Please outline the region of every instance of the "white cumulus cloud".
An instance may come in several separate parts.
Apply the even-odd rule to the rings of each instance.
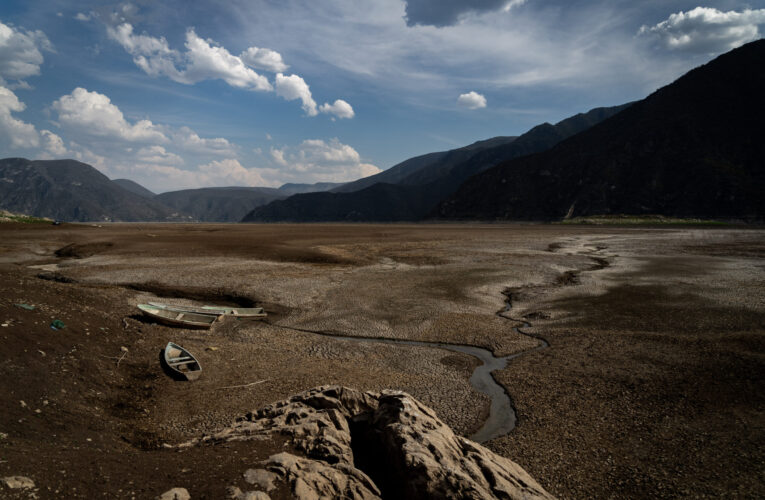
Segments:
[[[48,130],[41,130],[40,134],[45,152],[55,157],[62,157],[67,154],[67,150],[61,137],[54,133]]]
[[[265,70],[273,72],[283,72],[289,68],[284,62],[280,53],[267,48],[259,48],[254,46],[250,47],[240,54],[241,60],[251,67]]]
[[[74,17],[74,19],[81,21],[86,22],[90,21],[95,15],[95,13],[93,12],[86,13],[78,12]]]
[[[233,87],[259,91],[274,91],[288,101],[299,99],[307,116],[316,116],[319,112],[308,85],[298,74],[284,75],[289,66],[285,64],[280,53],[269,48],[249,47],[238,56],[233,55],[224,47],[212,40],[200,38],[192,28],[186,31],[185,52],[172,49],[165,38],[135,33],[132,25],[126,21],[119,24],[107,26],[108,36],[122,46],[133,58],[134,63],[146,73],[152,76],[165,76],[178,83],[193,84],[204,80],[221,79]],[[331,114],[339,118],[350,118],[354,115],[351,106],[343,100],[336,100],[334,104],[325,103],[322,107],[322,112]],[[274,85],[264,76],[257,73],[253,67],[276,73]]]
[[[152,145],[154,146],[143,147],[136,152],[136,158],[140,161],[146,163],[151,163],[165,165],[180,165],[184,164],[184,160],[178,155],[167,151],[164,147],[157,145]]]
[[[192,30],[188,30],[186,34],[186,43],[188,64],[184,74],[185,78],[191,83],[207,79],[220,78],[230,85],[236,87],[254,90],[271,90],[272,87],[267,78],[258,74],[253,70],[246,66],[242,59],[229,53],[226,49],[209,39],[203,40]]]
[[[23,79],[40,74],[40,67],[44,60],[42,51],[53,51],[52,45],[46,36],[42,31],[29,31],[4,24],[0,21],[0,85],[8,85],[7,80],[16,80],[19,86],[27,86]]]
[[[127,121],[119,108],[111,102],[107,96],[94,91],[90,92],[84,88],[78,87],[69,94],[63,96],[54,102],[52,106],[58,113],[58,119],[61,124],[66,125],[96,136],[108,136],[127,141],[168,142],[167,137],[149,120],[140,120],[132,124]]]
[[[734,11],[724,12],[714,8],[702,7],[697,7],[689,11],[671,14],[669,18],[653,26],[642,25],[638,33],[643,36],[652,36],[658,39],[669,49],[698,53],[707,53],[711,54],[724,52],[759,38],[759,25],[765,24],[765,9]]]
[[[485,108],[487,104],[486,98],[482,95],[474,91],[470,91],[470,92],[460,95],[457,100],[457,104],[462,107],[469,109],[474,109]]]
[[[284,157],[285,153],[284,149],[280,149],[272,147],[270,150],[271,157],[276,164],[280,166],[287,166],[287,162]]]
[[[277,73],[275,82],[276,94],[289,101],[297,99],[301,100],[303,109],[308,116],[316,116],[318,112],[316,103],[313,98],[309,87],[303,78],[295,74],[286,76],[281,73]]]
[[[318,139],[304,140],[298,147],[288,148],[280,152],[284,167],[280,169],[280,179],[284,182],[292,181],[303,182],[345,182],[372,175],[381,171],[377,166],[364,162],[359,154],[352,146],[342,143],[335,137],[329,141]]]
[[[12,112],[19,112],[24,110],[26,106],[18,98],[12,91],[4,87],[0,86],[0,144],[9,144],[11,148],[36,147],[39,145],[39,137],[34,125],[27,123],[12,116]]]
[[[344,118],[349,119],[354,117],[355,115],[354,111],[350,104],[345,101],[341,99],[337,99],[333,104],[325,103],[320,106],[319,110],[323,113],[331,114],[340,119]]]
[[[238,186],[270,186],[272,184],[265,180],[258,169],[252,168],[248,169],[241,165],[239,161],[235,159],[223,159],[225,160],[215,161],[199,166],[199,170],[202,175],[204,185],[225,186],[237,185]]]
[[[191,129],[185,126],[172,133],[173,143],[185,150],[190,152],[229,156],[235,154],[235,147],[231,142],[224,138],[203,138]]]
[[[133,26],[127,22],[115,26],[107,26],[107,34],[133,56],[134,63],[148,74],[154,76],[164,75],[179,83],[191,84],[210,79],[220,79],[234,87],[251,90],[270,91],[272,87],[268,79],[247,66],[240,57],[232,55],[228,50],[210,39],[201,39],[192,28],[186,32],[185,53],[170,48],[164,37],[154,37],[145,34],[137,35],[133,32]]]
[[[69,142],[74,158],[84,163],[86,163],[94,167],[106,175],[111,176],[113,173],[115,163],[112,158],[108,162],[106,157],[95,153],[89,149],[73,141]]]
[[[53,102],[51,109],[57,114],[56,121],[66,136],[74,136],[86,143],[87,148],[72,140],[68,141],[69,147],[65,149],[63,139],[49,131],[42,131],[39,135],[43,141],[36,157],[61,156],[65,154],[92,165],[112,178],[123,177],[133,179],[155,190],[169,190],[209,186],[234,185],[252,185],[263,180],[257,170],[245,169],[234,159],[239,147],[222,137],[202,137],[189,127],[174,127],[146,120],[128,120],[120,109],[107,95],[79,88]],[[12,102],[13,109],[23,109],[23,103]],[[28,125],[32,142],[36,134],[32,126]],[[30,143],[20,145],[30,147]]]

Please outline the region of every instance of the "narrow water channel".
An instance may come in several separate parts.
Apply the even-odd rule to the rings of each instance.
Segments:
[[[488,396],[491,402],[488,417],[480,429],[470,436],[471,440],[482,443],[507,434],[514,429],[517,419],[516,413],[509,395],[504,388],[494,379],[492,372],[503,369],[509,361],[522,355],[549,347],[549,343],[545,340],[525,332],[520,329],[531,327],[529,323],[523,321],[523,327],[514,327],[513,331],[521,335],[528,336],[536,339],[540,343],[536,347],[517,353],[501,357],[495,357],[491,351],[475,346],[435,342],[337,335],[324,332],[295,328],[279,325],[285,328],[327,336],[336,339],[362,343],[377,343],[414,346],[440,349],[463,353],[474,357],[481,361],[481,365],[476,367],[470,379],[471,385],[478,391]],[[503,315],[512,307],[508,295],[505,308],[497,314],[510,321],[518,321]]]

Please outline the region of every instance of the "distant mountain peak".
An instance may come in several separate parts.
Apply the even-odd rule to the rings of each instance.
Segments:
[[[162,221],[178,219],[168,208],[152,200],[148,200],[119,186],[90,165],[72,159],[56,160],[30,160],[23,158],[7,158],[0,161],[0,196],[0,208],[41,217],[70,221]]]

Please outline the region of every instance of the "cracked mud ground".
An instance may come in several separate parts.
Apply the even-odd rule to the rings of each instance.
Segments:
[[[315,225],[66,225],[57,227],[2,224],[0,232],[0,356],[0,476],[21,475],[34,479],[40,497],[149,498],[177,485],[188,488],[194,498],[221,498],[228,479],[285,447],[273,441],[180,454],[157,447],[218,429],[243,413],[320,384],[343,384],[363,390],[402,389],[424,402],[459,433],[469,435],[486,417],[488,401],[467,382],[476,362],[472,357],[436,349],[357,343],[297,332],[280,326],[355,335],[472,344],[503,355],[534,348],[536,340],[513,333],[514,322],[497,317],[506,287],[512,289],[513,317],[530,321],[528,331],[549,340],[551,347],[513,360],[496,378],[507,388],[519,413],[518,427],[509,435],[487,443],[491,449],[519,463],[551,493],[566,498],[712,496],[761,497],[764,456],[765,232],[758,230],[607,228],[539,226]],[[156,299],[264,306],[269,313],[268,323],[227,321],[207,333],[153,325],[136,314],[135,303]],[[159,350],[171,339],[196,353],[206,371],[197,383],[178,383],[165,376],[157,362]],[[60,318],[68,327],[54,332],[48,325]],[[224,388],[262,380],[266,381],[246,388]],[[34,304],[34,312],[19,308],[17,303]]]

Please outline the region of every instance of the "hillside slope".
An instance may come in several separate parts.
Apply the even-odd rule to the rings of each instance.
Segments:
[[[327,191],[341,187],[343,183],[319,182],[313,184],[301,183],[287,183],[282,185],[277,189],[286,196],[289,196],[294,194]]]
[[[432,153],[407,160],[382,173],[344,185],[341,189],[345,190],[368,184],[374,178],[395,180],[395,182],[376,183],[354,192],[334,192],[297,195],[259,207],[245,217],[242,222],[312,221],[409,221],[421,219],[430,213],[440,201],[456,190],[465,179],[504,160],[547,149],[563,139],[626,108],[629,104],[615,107],[599,108],[570,117],[554,125],[547,123],[537,126],[519,137],[497,137],[445,152]]]
[[[249,212],[261,205],[286,197],[284,193],[276,189],[255,187],[214,187],[206,188],[182,190],[163,193],[156,196],[155,200],[182,213],[189,214],[197,220],[205,222],[238,222]]]
[[[138,183],[129,179],[112,179],[112,182],[127,190],[145,198],[149,199],[154,198],[156,194]]]
[[[493,138],[476,142],[467,146],[447,151],[430,153],[411,158],[377,174],[350,182],[332,190],[334,192],[351,192],[360,190],[378,183],[393,184],[407,183],[406,180],[417,173],[424,181],[412,182],[408,184],[421,184],[434,181],[439,176],[439,172],[453,167],[469,158],[479,151],[511,143],[518,137],[512,136],[499,136]]]
[[[7,158],[0,160],[0,208],[15,212],[68,221],[163,221],[184,219],[181,215],[155,201],[146,199],[119,186],[89,165],[73,160],[38,160],[32,161],[22,158]]]
[[[765,215],[765,146],[762,121],[765,111],[765,39],[738,48],[692,71],[624,111],[542,153],[506,162],[470,179],[434,212],[436,217],[458,219],[486,219],[555,220],[570,216],[623,213],[634,214],[658,214],[683,217],[762,219]]]

